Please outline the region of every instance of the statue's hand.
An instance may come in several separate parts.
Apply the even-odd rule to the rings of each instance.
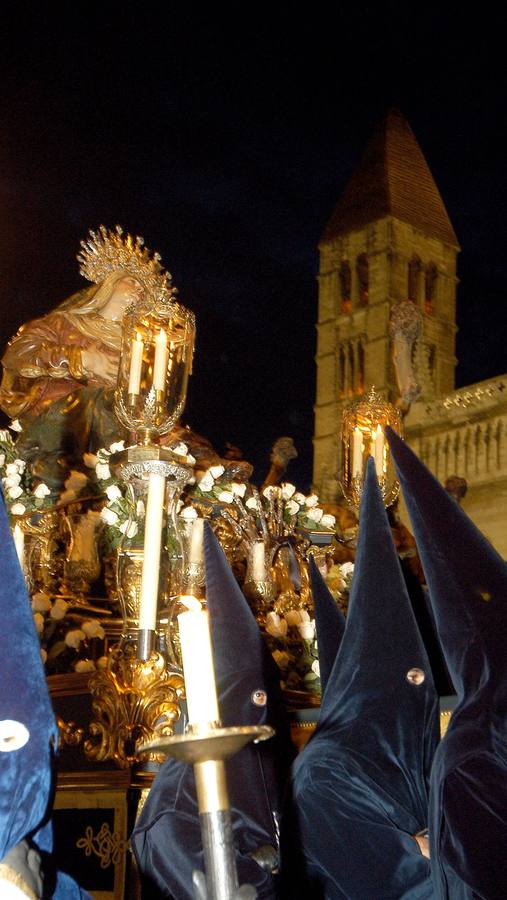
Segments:
[[[95,349],[82,350],[81,356],[83,368],[87,375],[108,384],[114,384],[116,380],[118,368],[118,360],[113,358],[109,355],[101,352]]]

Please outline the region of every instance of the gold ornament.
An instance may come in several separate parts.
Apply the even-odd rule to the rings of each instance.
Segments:
[[[148,248],[144,246],[144,239],[138,236],[134,238],[129,234],[124,235],[121,226],[117,225],[115,230],[109,230],[102,224],[97,232],[90,230],[88,239],[80,241],[82,250],[77,256],[80,267],[80,274],[91,282],[100,283],[113,271],[124,270],[134,277],[150,294],[160,297],[174,298],[178,292],[172,285],[172,277],[160,264],[161,256],[155,252],[152,257]]]

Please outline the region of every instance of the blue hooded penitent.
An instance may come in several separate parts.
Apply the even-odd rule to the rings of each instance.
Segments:
[[[323,697],[335,659],[345,628],[345,618],[325,583],[312,555],[309,564],[310,581],[314,606],[315,621],[318,649],[321,687],[321,694]]]
[[[285,896],[291,900],[344,900],[381,900],[419,900],[433,897],[429,862],[421,853],[413,836],[427,825],[429,772],[438,737],[438,709],[428,660],[414,620],[376,478],[373,461],[369,459],[361,508],[360,532],[348,614],[343,638],[326,688],[316,732],[294,764],[290,807],[284,819],[282,860]]]
[[[217,690],[221,719],[224,726],[269,724],[276,729],[276,737],[258,745],[249,745],[228,761],[226,767],[240,884],[255,884],[259,898],[275,898],[276,884],[270,869],[278,848],[278,825],[282,793],[294,752],[279,686],[279,672],[264,642],[255,619],[234,577],[210,526],[205,524],[206,596],[210,619]],[[189,766],[169,758],[156,778],[131,839],[141,871],[153,883],[152,896],[171,896],[178,900],[193,899],[192,871],[204,867],[193,771]]]
[[[463,511],[400,438],[388,428],[387,435],[410,516],[428,587],[439,637],[451,677],[458,695],[458,702],[446,734],[437,751],[431,776],[430,815],[431,856],[438,898],[506,898],[507,888],[507,566]]]

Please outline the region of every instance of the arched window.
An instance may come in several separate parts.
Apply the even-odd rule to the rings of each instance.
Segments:
[[[357,375],[356,392],[360,394],[364,393],[365,375],[365,359],[364,348],[362,342],[360,341],[357,346]]]
[[[349,368],[349,375],[348,392],[351,396],[354,392],[355,384],[355,369],[354,348],[352,342],[348,346]]]
[[[352,307],[351,298],[351,270],[350,263],[345,260],[341,262],[339,270],[340,291],[341,303],[341,314],[349,313]]]
[[[425,271],[425,287],[424,310],[429,316],[435,312],[436,289],[437,285],[438,273],[436,265],[432,262],[427,264]]]
[[[361,307],[367,305],[369,293],[369,267],[367,253],[362,253],[357,257],[356,264],[356,270],[358,286],[358,303]]]
[[[340,396],[344,397],[345,393],[345,352],[343,346],[340,346],[339,350],[338,359],[338,388]]]
[[[419,291],[420,277],[422,265],[420,258],[416,255],[414,255],[408,265],[408,289],[407,291],[408,299],[416,303],[419,301]]]

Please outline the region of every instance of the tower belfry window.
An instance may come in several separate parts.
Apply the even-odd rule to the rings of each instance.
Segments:
[[[352,307],[351,298],[351,269],[350,264],[347,260],[343,260],[340,265],[339,272],[341,307],[341,313],[345,314],[350,312]]]
[[[369,267],[367,253],[362,253],[357,257],[356,264],[356,269],[358,288],[358,303],[361,307],[367,305],[369,293]]]
[[[418,302],[420,293],[420,281],[422,265],[420,258],[415,254],[408,263],[408,278],[407,293],[408,299],[416,303]]]
[[[430,316],[435,310],[436,289],[437,285],[438,273],[436,265],[432,262],[427,264],[425,271],[425,287],[424,310]]]

